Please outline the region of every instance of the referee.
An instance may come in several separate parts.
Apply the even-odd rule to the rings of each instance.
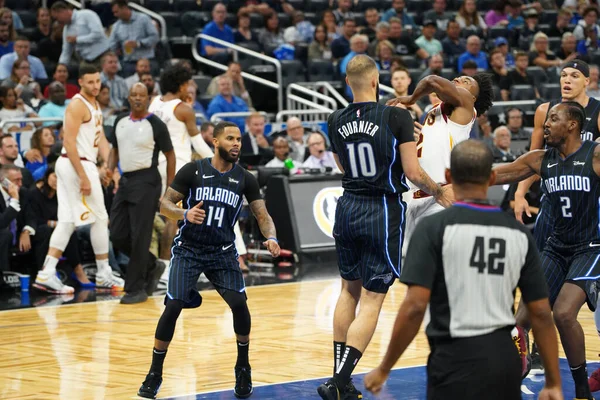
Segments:
[[[365,377],[365,387],[375,393],[379,392],[391,369],[418,332],[427,307],[430,302],[431,320],[426,329],[431,351],[427,367],[428,382],[427,399],[469,399],[506,400],[521,399],[521,380],[522,366],[519,353],[512,339],[511,331],[516,326],[513,312],[515,288],[519,288],[529,312],[536,340],[544,363],[546,375],[545,386],[540,395],[540,399],[563,399],[558,366],[558,348],[555,328],[550,309],[547,289],[534,240],[524,226],[487,202],[487,189],[496,177],[492,171],[493,155],[484,143],[468,140],[457,145],[451,153],[451,171],[446,170],[446,180],[452,183],[457,203],[452,207],[424,219],[417,225],[414,236],[420,238],[410,242],[400,280],[408,286],[407,295],[398,313],[387,352],[381,364]]]
[[[119,162],[122,172],[119,188],[114,199],[110,217],[111,225],[110,229],[113,245],[130,257],[125,280],[126,295],[121,299],[121,304],[133,304],[146,301],[148,296],[153,292],[164,267],[160,268],[155,257],[149,252],[152,235],[154,218],[157,211],[161,188],[161,178],[157,168],[159,150],[165,154],[167,161],[167,180],[169,185],[174,178],[175,164],[175,156],[170,136],[166,125],[157,116],[148,113],[149,99],[147,88],[142,83],[137,83],[131,88],[128,99],[131,107],[131,113],[119,116],[115,122],[112,143],[113,147],[109,161],[109,169],[113,170]],[[119,153],[126,155],[120,160]]]

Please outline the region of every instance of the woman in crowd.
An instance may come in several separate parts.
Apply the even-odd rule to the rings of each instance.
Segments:
[[[34,112],[32,108],[25,104],[22,99],[19,99],[14,88],[4,86],[0,86],[0,102],[2,106],[0,110],[0,120],[24,118],[35,118],[39,116]],[[34,123],[9,123],[4,126],[4,130],[9,132],[30,131],[35,129]],[[36,124],[41,125],[41,122]]]
[[[0,85],[5,87],[14,88],[17,97],[21,98],[26,104],[33,107],[33,100],[37,98],[40,102],[43,98],[39,84],[31,77],[30,70],[30,63],[25,59],[17,59],[13,64],[10,77],[4,80]]]
[[[310,45],[308,51],[308,59],[323,59],[330,60],[332,57],[330,46],[331,41],[327,34],[327,27],[321,23],[320,25],[316,26],[314,34],[314,40]]]
[[[56,139],[53,130],[49,127],[42,127],[35,131],[31,139],[31,148],[38,151],[43,161],[35,161],[31,162],[27,161],[26,168],[31,172],[33,177],[36,182],[43,178],[48,167],[48,161],[47,159],[50,153],[51,149],[55,145]]]

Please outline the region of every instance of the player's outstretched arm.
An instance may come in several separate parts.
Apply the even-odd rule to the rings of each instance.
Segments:
[[[532,176],[540,173],[541,165],[543,158],[545,154],[545,150],[534,150],[523,155],[513,162],[508,164],[504,164],[497,167],[493,170],[496,174],[496,179],[494,185],[501,185],[519,182]]]
[[[161,201],[160,208],[160,213],[168,218],[176,221],[184,219],[185,210],[184,210],[178,206],[178,203],[182,201],[185,197],[185,195],[175,190],[170,187],[168,187]]]
[[[267,239],[264,243],[268,250],[269,250],[273,257],[279,257],[280,249],[276,236],[276,230],[273,221],[266,208],[264,200],[258,199],[250,202],[250,208],[258,223],[262,235]]]
[[[214,154],[202,137],[197,127],[195,114],[193,108],[184,103],[180,103],[175,110],[175,115],[177,119],[185,123],[194,149],[202,158],[211,158]]]

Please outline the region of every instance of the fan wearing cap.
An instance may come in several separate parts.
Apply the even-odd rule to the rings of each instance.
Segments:
[[[423,24],[422,31],[422,35],[415,40],[415,44],[420,48],[427,52],[427,58],[437,54],[442,53],[443,47],[440,41],[435,38],[437,27],[437,23],[433,20],[425,20]]]
[[[494,42],[494,47],[500,49],[505,58],[505,64],[506,68],[511,68],[515,67],[515,59],[511,51],[510,52],[509,44],[507,39],[503,37],[497,37]]]

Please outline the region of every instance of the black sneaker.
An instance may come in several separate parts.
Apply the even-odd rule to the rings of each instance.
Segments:
[[[363,395],[360,391],[356,389],[351,379],[347,385],[343,389],[341,398],[344,400],[358,400],[363,399]]]
[[[235,367],[235,374],[236,382],[234,390],[234,395],[238,398],[244,399],[250,397],[253,392],[252,380],[251,375],[251,367]]]
[[[342,400],[341,392],[337,385],[336,379],[331,378],[325,383],[320,385],[317,389],[318,394],[320,395],[323,400]]]
[[[145,291],[138,291],[140,292],[127,293],[121,298],[120,303],[121,304],[134,304],[141,303],[147,301],[148,297],[148,296]]]
[[[151,372],[147,375],[145,380],[138,391],[137,395],[144,398],[155,399],[160,388],[163,380],[161,376],[153,372]]]
[[[544,373],[544,369],[542,361],[536,345],[535,346],[535,342],[532,347],[531,358],[531,367],[530,374],[535,375],[543,375]]]
[[[158,284],[163,273],[167,266],[160,260],[156,260],[153,266],[149,268],[147,272],[146,283],[145,291],[148,296],[152,296],[154,292],[157,288]]]

